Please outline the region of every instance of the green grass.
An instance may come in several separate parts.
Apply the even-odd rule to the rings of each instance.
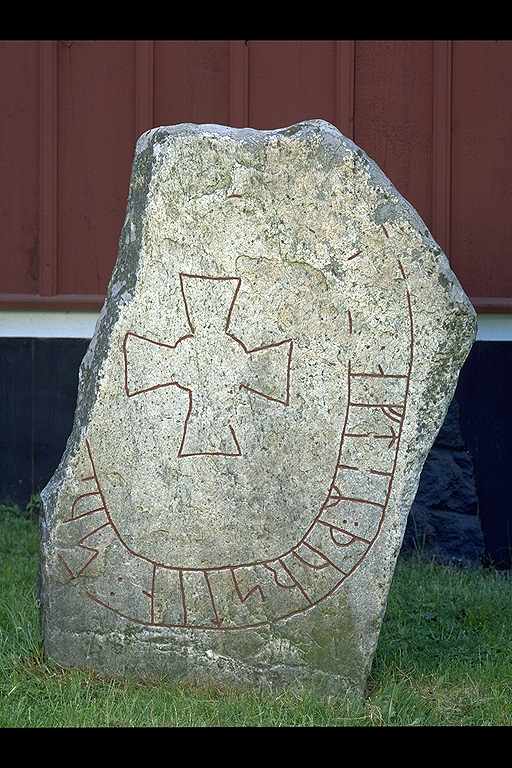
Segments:
[[[38,531],[34,520],[0,506],[0,726],[246,726],[487,725],[512,725],[512,580],[506,575],[478,570],[460,570],[423,562],[417,558],[399,560],[370,680],[369,697],[360,704],[341,698],[326,702],[285,694],[258,694],[179,687],[167,683],[153,684],[105,679],[79,670],[68,671],[43,660],[36,602],[36,580],[38,553]]]

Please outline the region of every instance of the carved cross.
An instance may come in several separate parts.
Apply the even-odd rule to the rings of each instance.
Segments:
[[[125,369],[125,392],[130,398],[165,387],[175,387],[187,394],[188,408],[183,425],[182,438],[178,453],[179,458],[194,456],[242,456],[242,451],[235,429],[236,402],[242,389],[270,402],[288,406],[290,394],[290,372],[293,342],[288,339],[249,349],[242,340],[230,332],[230,322],[241,284],[241,279],[234,277],[217,277],[179,273],[184,312],[189,331],[172,343],[163,343],[130,331],[126,333],[123,346]]]

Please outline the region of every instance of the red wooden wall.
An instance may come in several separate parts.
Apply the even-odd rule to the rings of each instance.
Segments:
[[[480,311],[512,311],[512,41],[93,41],[5,41],[0,43],[0,266],[0,307],[99,308],[117,253],[117,241],[123,223],[135,137],[152,126],[192,121],[271,129],[309,118],[323,118],[334,123],[368,152],[418,210],[449,257],[464,287]]]

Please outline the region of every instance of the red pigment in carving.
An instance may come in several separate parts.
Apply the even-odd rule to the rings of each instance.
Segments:
[[[185,314],[191,333],[181,336],[175,343],[166,343],[157,341],[131,331],[126,332],[123,343],[124,367],[124,386],[127,397],[132,397],[162,388],[171,386],[176,387],[187,393],[189,404],[183,427],[182,438],[178,452],[178,458],[198,456],[238,457],[243,454],[233,426],[229,422],[228,426],[235,449],[231,451],[213,451],[209,450],[191,451],[185,450],[187,439],[187,431],[193,410],[193,390],[176,380],[141,388],[131,391],[128,382],[129,369],[128,348],[128,342],[130,338],[137,338],[153,345],[172,351],[185,341],[194,339],[196,332],[191,319],[190,309],[185,290],[185,280],[232,281],[235,285],[224,328],[224,333],[241,347],[246,355],[250,356],[262,351],[288,345],[288,351],[286,369],[286,392],[283,398],[275,397],[245,383],[241,382],[238,389],[244,389],[257,396],[288,406],[290,397],[290,377],[293,341],[289,339],[249,349],[242,340],[229,331],[232,313],[237,300],[241,284],[241,278],[233,277],[218,277],[180,273],[180,285]]]
[[[331,484],[325,500],[317,515],[303,536],[292,548],[273,559],[240,564],[230,564],[206,568],[172,567],[136,554],[123,540],[111,518],[100,486],[89,440],[85,439],[93,477],[98,491],[91,494],[83,494],[76,499],[72,508],[73,512],[78,500],[86,495],[99,495],[104,506],[78,517],[84,517],[104,509],[108,522],[83,537],[78,544],[83,548],[96,553],[82,568],[79,574],[74,573],[59,554],[72,580],[82,574],[97,554],[97,550],[87,547],[82,543],[91,535],[109,524],[120,542],[131,555],[153,564],[153,575],[151,593],[145,593],[151,600],[151,618],[147,622],[130,616],[114,608],[89,591],[85,593],[90,599],[124,618],[137,624],[200,630],[228,631],[253,628],[276,621],[285,619],[310,609],[333,594],[347,577],[352,574],[366,556],[379,534],[382,527],[395,473],[410,384],[414,349],[414,330],[410,292],[406,289],[410,334],[409,361],[407,374],[385,374],[379,365],[379,373],[369,372],[352,373],[349,361],[347,380],[348,398],[338,455]],[[383,503],[344,495],[336,483],[338,470],[347,466],[342,461],[344,438],[348,436],[347,430],[350,408],[380,408],[390,420],[399,424],[398,431],[387,435],[364,435],[378,439],[391,439],[389,447],[395,446],[394,457],[391,471],[367,470],[372,473],[389,477],[386,495]],[[239,602],[243,604],[258,592],[263,602],[266,596],[258,583],[243,596],[234,572],[243,569],[250,572],[256,566],[263,566],[271,572],[276,586],[288,590],[299,590],[308,605],[283,614],[252,623],[224,626],[217,611],[214,591],[208,575],[230,570]],[[316,600],[311,599],[302,585],[290,572],[283,561],[286,556],[292,554],[306,566],[316,571],[326,566],[313,566],[296,552],[303,544],[342,575],[326,593]],[[342,500],[374,506],[382,510],[376,533],[371,540],[320,519],[324,510],[337,504]],[[183,613],[183,622],[179,624],[163,624],[155,621],[153,603],[154,597],[156,567],[178,571]],[[351,379],[357,377],[376,377],[405,378],[406,384],[403,403],[352,403],[350,395]],[[188,622],[186,603],[186,592],[183,577],[184,572],[196,572],[204,575],[208,589],[214,617],[211,624],[193,625]],[[331,541],[339,548],[349,547],[356,540],[366,543],[368,547],[346,573],[323,552],[309,542],[308,538],[317,525],[329,528]],[[232,310],[240,285],[238,278],[207,278],[203,276],[189,276],[201,279],[227,279],[237,280],[237,286],[226,324],[227,334]],[[281,583],[274,565],[278,562],[292,581],[291,585]],[[351,537],[350,542],[343,544],[336,540],[335,531]],[[186,313],[192,330],[188,309],[185,301]],[[402,276],[406,279],[403,267],[399,264]],[[291,340],[286,340],[290,345],[289,361],[291,358]],[[77,518],[70,517],[66,522],[71,522]],[[286,401],[290,398],[288,386]]]

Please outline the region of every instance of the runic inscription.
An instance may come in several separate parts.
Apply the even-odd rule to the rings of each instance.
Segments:
[[[250,349],[243,341],[230,331],[230,324],[241,286],[241,279],[236,277],[218,277],[180,273],[179,277],[184,311],[189,332],[170,343],[157,341],[131,331],[126,333],[123,346],[125,366],[125,391],[129,398],[166,387],[175,387],[188,395],[188,405],[178,457],[207,456],[237,457],[242,455],[241,445],[237,437],[233,415],[240,390],[283,406],[288,406],[290,395],[290,374],[293,340],[286,339]]]
[[[122,617],[144,625],[174,628],[232,630],[252,628],[306,611],[332,595],[363,561],[378,536],[383,524],[392,488],[405,416],[413,360],[414,332],[409,289],[405,286],[406,321],[410,334],[408,363],[403,370],[388,370],[376,361],[374,369],[360,370],[349,359],[344,381],[348,396],[337,458],[329,488],[315,517],[293,546],[276,557],[250,562],[221,563],[207,568],[169,565],[147,557],[141,558],[127,545],[112,519],[94,460],[92,445],[86,440],[86,491],[78,495],[65,522],[77,531],[70,537],[77,542],[72,557],[59,555],[65,578],[71,581],[88,575],[105,547],[121,547],[123,564],[129,556],[137,565],[141,586],[134,596],[137,609],[131,608],[127,614],[124,602],[118,602],[110,584],[85,593],[90,600]],[[182,275],[182,288],[188,322],[192,332],[186,340],[199,339],[187,297]],[[229,323],[240,285],[236,278],[224,278],[237,281],[229,304],[223,332],[230,337]],[[129,377],[130,369],[127,363],[127,387],[129,396],[173,383],[167,382],[139,390]],[[173,345],[150,343],[174,351],[183,341],[183,337]],[[286,405],[289,395],[289,372],[288,368],[286,394],[279,402]],[[271,381],[268,391],[253,391],[269,400]],[[235,340],[247,356],[251,354],[240,340]],[[400,275],[406,280],[402,265],[398,262]],[[291,341],[268,346],[284,346]]]

